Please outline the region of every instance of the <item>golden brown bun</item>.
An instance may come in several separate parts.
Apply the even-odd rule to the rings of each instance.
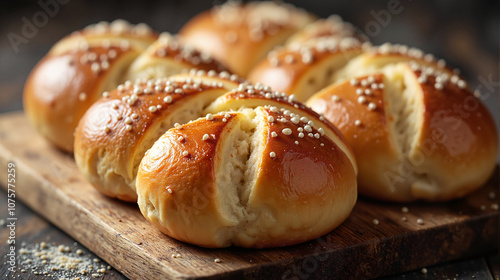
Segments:
[[[41,134],[58,147],[66,151],[73,151],[73,136],[74,130],[79,120],[89,106],[105,91],[115,88],[123,79],[123,72],[144,48],[140,48],[152,42],[158,37],[154,33],[136,31],[145,29],[145,27],[132,27],[128,29],[119,29],[115,26],[121,26],[120,21],[116,21],[107,29],[92,28],[77,32],[63,39],[53,47],[47,56],[42,59],[32,71],[26,83],[24,91],[24,109],[30,121]],[[103,27],[106,23],[100,23]]]
[[[81,120],[76,130],[75,141],[75,159],[78,167],[88,180],[100,191],[109,196],[128,201],[136,201],[135,181],[138,165],[144,154],[162,134],[176,123],[184,123],[199,117],[202,111],[212,100],[228,91],[222,82],[208,83],[202,82],[159,79],[158,80],[140,81],[133,83],[127,82],[100,99],[91,106]]]
[[[140,165],[137,180],[138,203],[143,215],[164,233],[176,239],[205,247],[226,247],[231,245],[260,248],[292,245],[319,237],[335,228],[347,218],[357,198],[355,166],[340,147],[313,126],[311,133],[321,135],[317,137],[299,137],[300,129],[304,130],[308,123],[300,122],[295,125],[291,115],[274,107],[259,107],[255,109],[245,109],[238,112],[216,114],[210,118],[202,118],[170,130],[158,140],[146,154]]]
[[[186,44],[181,43],[176,37],[168,33],[162,33],[157,41],[155,42],[134,61],[128,70],[127,79],[133,81],[139,78],[153,79],[160,78],[165,78],[189,69],[195,68],[206,71],[213,70],[220,72],[228,70],[223,65],[214,59],[206,52],[201,52]]]
[[[281,4],[269,1],[242,4],[235,1],[230,1],[222,5],[217,6],[194,17],[183,26],[179,33],[183,40],[199,50],[203,50],[211,54],[229,68],[232,72],[244,77],[248,74],[249,70],[259,61],[275,46],[281,44],[292,34],[313,20],[313,16],[303,10],[295,8],[289,4]]]
[[[312,40],[299,45],[295,44],[287,47],[280,48],[269,53],[267,57],[255,66],[251,71],[248,78],[251,82],[255,83],[259,82],[271,86],[273,89],[295,95],[299,101],[304,102],[315,93],[321,89],[332,83],[334,74],[348,63],[350,59],[354,58],[362,52],[361,42],[353,38],[346,38],[325,37]]]
[[[488,111],[472,93],[465,82],[458,75],[450,75],[450,70],[443,67],[439,68],[419,64],[415,61],[407,63],[407,57],[403,57],[400,63],[386,63],[387,57],[383,56],[379,60],[373,57],[372,64],[366,64],[372,75],[345,80],[329,87],[313,96],[307,103],[312,109],[322,114],[342,131],[354,151],[359,168],[358,182],[360,193],[378,199],[401,202],[418,200],[443,201],[462,197],[483,185],[493,171],[498,151],[498,140],[495,125]]]

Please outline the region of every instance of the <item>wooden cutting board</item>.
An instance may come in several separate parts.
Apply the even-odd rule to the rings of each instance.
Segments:
[[[90,186],[78,172],[73,157],[52,147],[36,134],[23,115],[19,112],[0,116],[0,177],[4,189],[7,181],[7,164],[12,161],[16,167],[16,197],[91,250],[115,268],[131,279],[218,279],[222,278],[241,279],[356,279],[371,278],[415,269],[456,259],[479,255],[496,250],[500,247],[499,212],[493,205],[499,203],[498,170],[490,181],[480,190],[464,199],[442,204],[387,204],[360,198],[351,216],[336,230],[315,240],[294,246],[274,249],[254,250],[238,248],[206,249],[179,242],[164,235],[151,225],[143,218],[135,204],[128,204],[104,197]],[[408,207],[410,213],[403,213],[402,206]],[[181,258],[172,258],[172,254],[180,254]],[[217,257],[221,263],[213,262]],[[422,218],[423,224],[417,223]]]

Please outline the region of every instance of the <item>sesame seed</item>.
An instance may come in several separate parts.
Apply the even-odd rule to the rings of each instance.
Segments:
[[[174,91],[174,93],[179,94],[183,94],[184,93],[182,89],[178,88],[177,87]]]
[[[371,102],[368,104],[368,110],[372,111],[376,109],[377,107],[377,105],[375,103]]]
[[[367,86],[368,85],[368,81],[364,79],[362,79],[360,83],[362,87],[363,86]]]
[[[167,193],[168,191],[171,195],[173,193],[172,189],[170,187],[166,187]]]
[[[424,221],[420,218],[418,219],[417,220],[417,224],[422,225],[424,224]]]
[[[443,88],[443,84],[441,83],[435,83],[434,85],[435,89],[442,90]]]
[[[376,80],[375,79],[373,76],[368,76],[367,78],[367,82],[371,84],[372,83]]]
[[[426,75],[422,75],[417,78],[417,82],[421,84],[425,84],[427,81],[427,77]]]
[[[452,84],[453,83],[455,84],[460,80],[459,76],[455,75],[453,75],[450,80]]]
[[[219,258],[215,258],[214,261],[216,263],[220,263],[221,261]]]
[[[312,127],[309,125],[305,125],[304,128],[305,131],[310,132],[312,131]]]
[[[322,136],[325,134],[325,133],[323,128],[319,128],[318,131]]]
[[[363,104],[366,103],[366,97],[363,96],[359,96],[357,100],[359,104]]]
[[[353,78],[353,79],[350,80],[350,84],[353,86],[358,86],[359,85],[359,81]]]
[[[375,225],[379,225],[379,223],[380,223],[378,219],[373,219],[372,223]]]
[[[301,127],[300,127],[296,129],[300,132],[303,132],[305,130]]]
[[[208,134],[204,134],[202,138],[203,141],[205,141],[209,139],[209,135]]]
[[[270,111],[274,113],[276,113],[278,111],[277,107],[274,107],[274,106],[270,108]]]
[[[486,206],[484,204],[480,206],[480,208],[483,212],[484,211],[486,210]]]
[[[85,101],[87,97],[87,96],[85,92],[81,92],[83,93],[80,93],[78,97],[80,101]]]
[[[354,124],[357,126],[360,126],[361,125],[361,121],[359,120],[355,120]]]
[[[374,83],[372,85],[371,83],[371,88],[375,90],[378,89],[378,84]]]
[[[284,128],[282,131],[282,132],[284,135],[288,135],[292,134],[292,130],[289,128]]]
[[[188,151],[183,151],[182,155],[184,156],[188,156],[189,152],[188,154]]]
[[[407,217],[403,216],[402,219],[405,223],[406,222],[408,221]]]
[[[308,136],[312,138],[314,137],[314,134],[312,133],[308,133]]]
[[[105,133],[109,133],[111,130],[109,126],[105,125],[103,128],[103,129]]]
[[[320,143],[320,146],[324,147],[326,145],[324,143]]]
[[[213,115],[209,113],[209,114],[206,115],[206,120],[213,120]]]
[[[272,136],[273,138],[278,136],[278,134],[277,133],[273,131],[271,134],[271,138]]]
[[[102,93],[102,96],[106,98],[110,97],[109,96],[109,92],[107,91],[106,91]]]
[[[133,122],[131,118],[130,117],[126,117],[125,122],[127,124],[131,124]]]
[[[427,268],[422,268],[421,271],[422,274],[427,274],[428,272]]]
[[[467,85],[465,81],[463,80],[458,80],[457,84],[459,88],[464,89]]]
[[[299,142],[297,141],[293,142],[297,145],[299,145]]]
[[[409,208],[407,207],[402,207],[401,211],[404,213],[409,213]]]
[[[320,138],[320,134],[319,133],[315,133],[314,136],[317,140],[318,139]]]
[[[303,138],[304,137],[304,133],[302,132],[301,131],[298,135],[299,138]]]
[[[172,96],[168,95],[170,96],[166,96],[163,100],[164,102],[169,104],[172,103]]]
[[[356,94],[359,95],[363,94],[364,90],[363,92],[363,89],[359,88],[357,89],[356,90]]]
[[[149,111],[153,113],[157,111],[157,107],[155,106],[150,106],[148,109]]]
[[[290,64],[295,62],[295,58],[290,54],[288,55],[286,55],[285,58],[285,63],[286,63]]]
[[[384,89],[385,85],[383,83],[379,83],[378,86],[379,89]]]
[[[338,102],[340,99],[338,95],[334,95],[333,94],[332,99],[334,102]]]
[[[493,203],[493,205],[492,203],[490,207],[492,208],[490,209],[497,210],[499,209],[499,205],[495,203]]]
[[[175,123],[174,126],[176,129],[180,129],[181,125],[179,123]]]
[[[125,128],[127,132],[128,131],[131,131],[132,130],[132,126],[128,124],[127,124]]]
[[[270,154],[269,154],[271,158],[275,158],[276,157],[276,153],[274,152],[270,152]]]
[[[131,117],[134,121],[135,120],[139,118],[138,114],[134,113],[132,115],[131,113]]]
[[[365,89],[364,93],[367,95],[371,95],[372,93],[370,89]]]
[[[184,138],[183,136],[179,136],[177,140],[180,142],[181,142],[185,139]]]

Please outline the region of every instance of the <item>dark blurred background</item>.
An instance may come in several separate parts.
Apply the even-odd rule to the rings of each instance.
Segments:
[[[370,38],[373,43],[378,44],[386,42],[401,43],[417,47],[440,58],[444,58],[449,65],[460,68],[472,87],[481,91],[481,98],[495,116],[498,126],[499,114],[499,103],[498,99],[500,86],[499,67],[499,13],[499,1],[454,1],[450,0],[430,1],[404,0],[360,1],[305,0],[287,1],[310,11],[321,17],[336,14],[355,25]],[[103,20],[111,21],[117,18],[123,18],[133,23],[145,22],[155,30],[176,33],[190,17],[223,1],[179,1],[96,1],[64,0],[10,1],[0,0],[0,113],[22,109],[22,89],[29,72],[56,41],[73,31]],[[17,35],[22,37],[23,26],[38,19],[38,26],[31,36],[18,41],[12,39]],[[44,18],[40,13],[45,13],[42,3],[56,3],[57,9],[52,7],[53,12]]]

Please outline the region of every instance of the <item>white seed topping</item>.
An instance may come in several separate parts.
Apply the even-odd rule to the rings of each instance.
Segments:
[[[371,102],[368,104],[368,110],[372,111],[376,109],[377,107],[377,105],[375,103]]]
[[[170,187],[166,187],[167,192],[171,194],[173,193],[172,189]]]
[[[216,263],[220,263],[221,261],[219,258],[215,258],[214,261]]]
[[[366,103],[366,97],[363,96],[359,96],[357,100],[359,104],[363,104]]]
[[[378,84],[374,83],[372,85],[371,83],[371,88],[374,90],[378,89]]]
[[[353,79],[350,80],[350,84],[353,86],[358,86],[359,85],[359,81],[353,78]]]
[[[335,102],[338,102],[340,99],[338,95],[333,95],[331,99]]]
[[[106,98],[110,97],[109,96],[109,92],[107,91],[106,91],[102,93],[102,96]]]
[[[297,141],[293,142],[297,145],[299,145],[299,142]]]
[[[213,115],[209,113],[209,114],[206,115],[206,120],[213,120]]]
[[[304,133],[302,132],[301,131],[298,135],[299,138],[303,138],[304,137]]]
[[[188,154],[188,151],[183,151],[182,155],[184,156],[188,156],[189,152]]]
[[[87,97],[87,96],[85,92],[81,92],[83,93],[80,93],[78,97],[80,101],[85,101]]]
[[[409,208],[407,207],[402,207],[401,211],[404,213],[409,213]]]
[[[361,121],[359,120],[355,120],[354,124],[357,126],[360,126],[361,125]]]
[[[356,94],[358,95],[362,95],[364,91],[362,90],[364,89],[359,88],[357,89],[356,90]]]
[[[128,131],[131,131],[132,129],[132,125],[128,124],[127,124],[125,128],[127,132]]]
[[[109,133],[111,130],[109,126],[105,125],[103,128],[103,129],[105,133]]]
[[[139,118],[138,114],[134,113],[132,115],[131,113],[131,117],[134,121],[135,120]]]
[[[202,138],[203,141],[205,141],[209,139],[209,135],[208,134],[204,134]]]
[[[297,116],[295,116],[291,118],[292,123],[297,124],[300,122],[300,118]]]
[[[155,106],[150,106],[148,109],[149,111],[153,113],[157,111],[157,107]]]
[[[441,83],[435,83],[434,85],[435,89],[440,90],[444,89],[443,88],[443,84]]]
[[[417,220],[417,224],[422,225],[424,224],[424,221],[420,218],[418,219]]]
[[[269,115],[268,120],[270,123],[274,122],[274,120],[275,120],[273,116],[270,116]]]
[[[467,85],[465,81],[463,80],[459,80],[457,83],[458,87],[462,89],[464,89]]]
[[[273,131],[271,134],[271,138],[272,136],[273,138],[278,136],[278,134],[277,133]]]
[[[364,93],[367,95],[371,95],[372,93],[373,92],[369,89],[365,89]]]
[[[282,131],[282,132],[284,135],[288,135],[292,134],[292,130],[289,128],[284,128]]]
[[[368,85],[368,81],[366,79],[362,79],[360,83],[361,83],[361,86],[367,86]]]
[[[125,122],[127,124],[131,124],[133,122],[131,118],[130,117],[126,117]]]
[[[379,223],[380,223],[378,219],[373,219],[372,223],[375,225],[379,225]]]
[[[312,132],[312,127],[309,125],[305,125],[304,128],[305,131],[308,132]]]
[[[276,153],[274,152],[270,152],[270,154],[269,154],[271,158],[275,158],[276,157]]]
[[[183,136],[179,136],[177,140],[180,142],[181,142],[185,139],[184,138]]]
[[[172,96],[168,95],[170,96],[166,96],[163,100],[164,102],[170,104],[172,101]]]

